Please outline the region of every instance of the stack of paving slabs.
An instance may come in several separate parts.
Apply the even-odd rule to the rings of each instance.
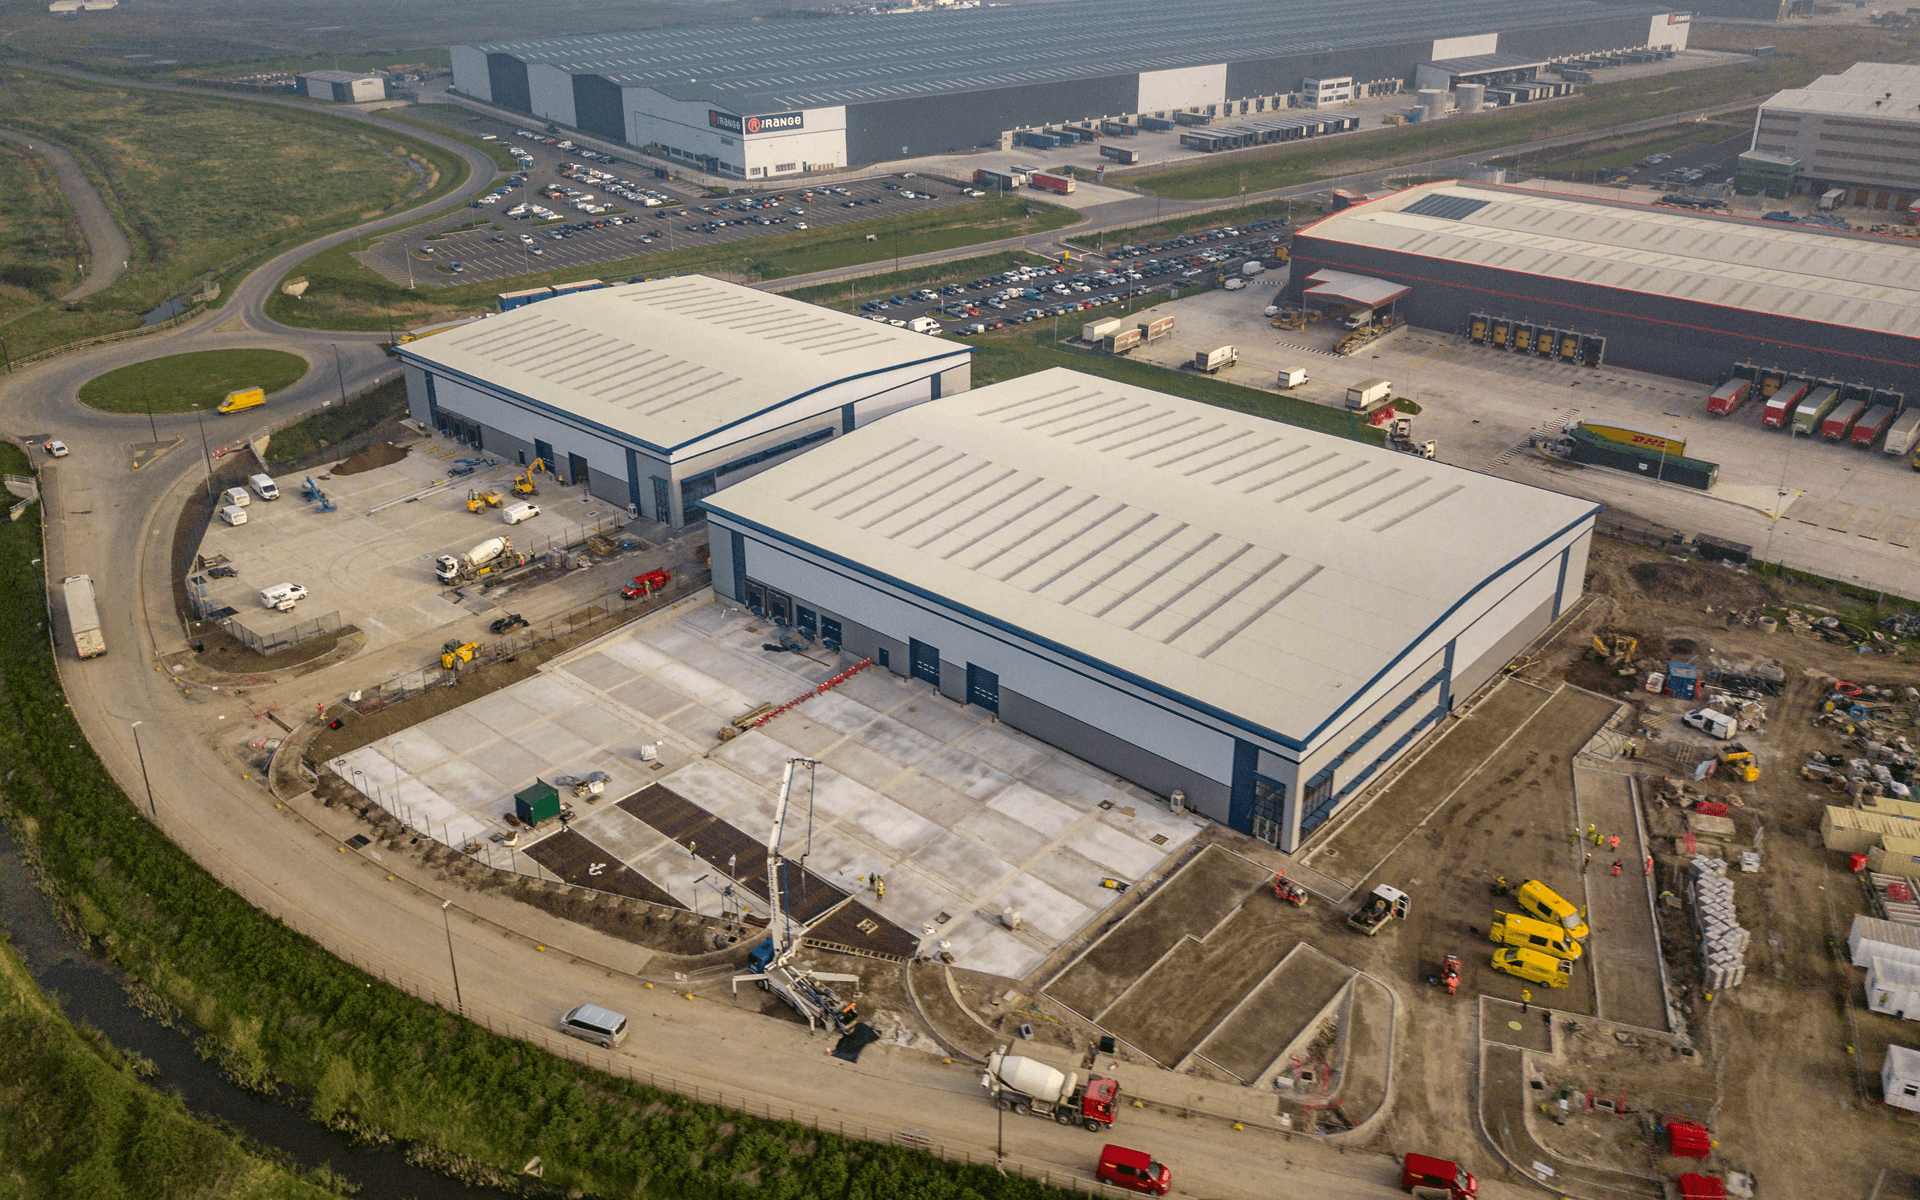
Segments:
[[[1739,925],[1735,913],[1733,881],[1728,876],[1728,863],[1723,859],[1696,855],[1688,866],[1696,923],[1701,933],[1704,982],[1708,990],[1719,990],[1743,983],[1745,971],[1744,954],[1750,940],[1750,932]]]

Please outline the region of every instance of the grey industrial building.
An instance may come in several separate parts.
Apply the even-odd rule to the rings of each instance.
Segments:
[[[1920,65],[1859,62],[1841,74],[1821,76],[1803,88],[1779,92],[1759,106],[1751,150],[1738,161],[1739,181],[1754,190],[1811,192],[1817,195],[1836,187],[1846,190],[1848,203],[1903,214],[1920,194]]]
[[[1684,12],[1571,0],[1545,7],[1516,0],[1389,0],[1361,6],[1333,0],[1061,0],[904,15],[835,15],[452,47],[454,86],[460,93],[609,140],[647,147],[718,173],[752,179],[997,145],[1011,131],[1059,123],[1188,111],[1231,117],[1286,107],[1305,81],[1350,77],[1358,94],[1374,81],[1410,80],[1418,63],[1500,53],[1542,60],[1653,46],[1684,49],[1688,27]]]
[[[911,408],[718,493],[708,501],[715,594],[938,691],[1215,819],[1289,850],[1300,844],[1540,632],[1580,594],[1597,505],[1494,477],[1064,369],[1052,369]]]
[[[356,103],[385,99],[387,94],[383,76],[339,70],[320,70],[299,75],[304,94],[311,98],[340,103]]]
[[[703,499],[714,491],[901,408],[968,389],[971,355],[969,347],[723,281],[686,275],[559,296],[400,345],[412,419],[511,462],[542,460],[554,477],[651,519],[677,527],[701,518]]]
[[[1830,378],[1920,395],[1920,245],[1908,240],[1563,193],[1450,181],[1414,187],[1334,214],[1300,231],[1293,241],[1290,293],[1297,302],[1309,277],[1324,270],[1371,277],[1409,288],[1394,310],[1415,326],[1464,333],[1475,312],[1604,339],[1604,360],[1622,367],[1711,383],[1729,378],[1736,363],[1751,362],[1813,379]]]

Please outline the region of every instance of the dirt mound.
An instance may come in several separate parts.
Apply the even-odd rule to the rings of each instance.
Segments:
[[[1671,604],[1694,605],[1710,605],[1717,611],[1761,605],[1771,602],[1772,595],[1765,585],[1746,576],[1737,575],[1724,569],[1672,562],[1640,562],[1631,567],[1630,576],[1647,599]]]
[[[406,458],[409,452],[406,448],[398,447],[389,442],[378,442],[330,468],[333,475],[352,475],[396,463]]]

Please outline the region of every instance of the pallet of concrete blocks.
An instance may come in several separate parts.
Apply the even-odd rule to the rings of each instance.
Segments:
[[[1728,876],[1728,863],[1723,859],[1696,855],[1689,864],[1695,919],[1700,931],[1704,982],[1709,990],[1718,990],[1738,985],[1744,980],[1744,955],[1750,940],[1750,933],[1738,924],[1735,911],[1733,882]]]

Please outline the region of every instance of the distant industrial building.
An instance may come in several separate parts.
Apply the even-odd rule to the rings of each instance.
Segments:
[[[1535,62],[1648,46],[1684,49],[1688,28],[1685,13],[1574,0],[1544,7],[1519,0],[1387,0],[1365,6],[1330,0],[1063,0],[1043,5],[1008,5],[896,15],[831,16],[452,47],[456,91],[608,140],[644,147],[715,173],[753,179],[999,145],[1015,131],[1107,119],[1246,116],[1305,103],[1332,104],[1399,88],[1421,63],[1500,53]]]
[[[1799,191],[1819,195],[1835,188],[1845,189],[1849,204],[1904,213],[1920,194],[1920,65],[1859,62],[1841,74],[1821,76],[1804,88],[1780,92],[1760,105],[1750,152],[1737,160],[1736,185],[1780,196]]]
[[[1738,363],[1749,362],[1814,379],[1828,378],[1920,395],[1920,243],[1871,235],[1489,184],[1449,182],[1416,187],[1346,209],[1301,230],[1293,240],[1291,292],[1295,300],[1322,270],[1373,278],[1408,290],[1394,301],[1395,312],[1417,326],[1466,334],[1476,313],[1499,319],[1510,330],[1552,332],[1556,349],[1574,334],[1579,358],[1713,384],[1729,377]],[[1503,347],[1521,348],[1516,331],[1502,338]]]
[[[410,411],[415,421],[514,463],[541,461],[560,481],[585,486],[591,494],[675,527],[697,520],[710,493],[896,410],[968,389],[972,351],[966,346],[723,281],[685,276],[560,295],[401,344]]]
[[[1281,849],[1294,849],[1564,611],[1581,593],[1596,505],[1490,476],[1064,369],[1052,369],[913,408],[720,492],[709,501],[714,591],[839,649],[935,687],[943,694]]]
[[[355,103],[385,99],[387,95],[384,77],[378,75],[336,70],[322,70],[304,73],[299,76],[303,93],[310,98],[341,103]]]

